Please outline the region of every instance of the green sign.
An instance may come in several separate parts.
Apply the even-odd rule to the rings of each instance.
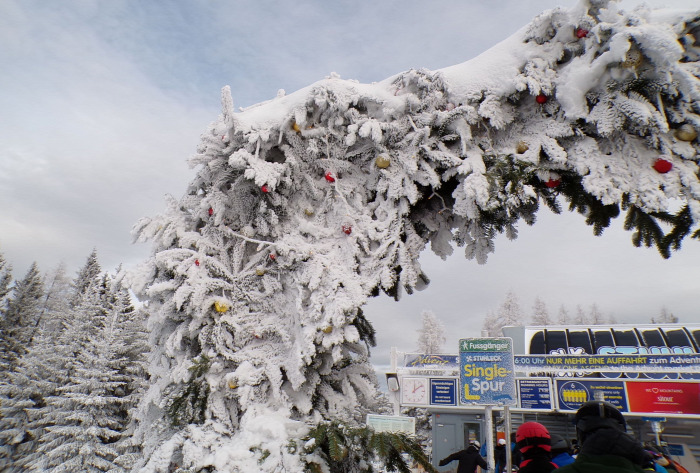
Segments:
[[[511,343],[511,339],[499,338],[479,338],[475,339],[460,339],[460,353],[467,352],[512,352]]]

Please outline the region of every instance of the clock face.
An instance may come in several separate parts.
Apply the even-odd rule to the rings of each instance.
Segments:
[[[426,378],[404,378],[401,389],[402,395],[402,404],[427,404],[428,394],[428,382]]]

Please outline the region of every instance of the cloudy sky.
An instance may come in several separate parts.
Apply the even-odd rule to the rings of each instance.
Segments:
[[[220,112],[220,88],[230,84],[236,106],[248,106],[274,97],[280,88],[290,93],[335,72],[343,78],[372,83],[410,68],[439,69],[468,60],[506,38],[546,8],[574,6],[576,0],[379,0],[317,0],[289,2],[278,0],[173,0],[154,2],[135,0],[1,0],[0,9],[0,251],[13,266],[15,277],[21,277],[34,260],[44,272],[64,262],[73,275],[95,247],[104,269],[111,270],[121,263],[130,268],[148,255],[149,246],[131,244],[130,228],[139,218],[162,211],[165,193],[180,197],[194,174],[185,161],[194,152],[200,135]],[[396,303],[385,297],[374,298],[365,310],[378,331],[379,345],[373,354],[376,364],[386,363],[391,345],[407,352],[414,348],[422,310],[432,310],[448,328],[448,348],[455,352],[458,338],[478,336],[484,314],[498,307],[508,290],[514,290],[527,313],[538,295],[554,314],[564,304],[570,311],[596,303],[602,312],[622,322],[647,321],[665,307],[685,322],[697,321],[700,302],[700,243],[691,240],[669,260],[663,260],[654,249],[635,249],[619,221],[598,238],[577,214],[554,216],[543,211],[534,227],[522,226],[517,241],[497,240],[496,252],[484,266],[466,260],[459,249],[445,262],[426,254],[421,261],[433,282],[427,289]],[[694,8],[697,0],[649,0],[652,7]],[[637,3],[625,0],[625,8]]]

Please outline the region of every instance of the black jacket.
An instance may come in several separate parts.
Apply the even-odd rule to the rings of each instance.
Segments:
[[[521,473],[549,473],[553,470],[558,469],[557,465],[553,463],[548,455],[537,455],[530,458],[524,458],[520,465],[518,472]]]
[[[452,454],[440,461],[438,466],[443,466],[455,460],[459,461],[457,473],[473,473],[476,471],[476,467],[479,466],[484,469],[487,469],[487,464],[484,458],[479,453],[478,449],[471,444],[468,448]]]

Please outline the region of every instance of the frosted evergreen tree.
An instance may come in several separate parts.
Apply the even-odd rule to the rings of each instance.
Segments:
[[[445,329],[443,324],[432,311],[425,310],[421,313],[422,325],[418,332],[418,349],[420,353],[427,354],[435,354],[442,353],[442,348],[446,340],[445,333]]]
[[[665,258],[687,237],[699,238],[700,184],[698,177],[698,45],[692,33],[697,26],[697,12],[659,15],[643,7],[627,14],[605,0],[589,0],[571,9],[548,10],[507,40],[469,62],[437,71],[410,70],[369,86],[332,76],[297,92],[235,112],[229,88],[222,90],[222,115],[208,128],[191,163],[197,172],[181,199],[170,198],[162,215],[141,220],[134,229],[137,240],[153,242],[153,254],[130,278],[130,286],[148,305],[152,344],[151,385],[141,407],[145,461],[142,471],[162,471],[172,467],[232,471],[340,471],[366,459],[338,438],[359,432],[364,412],[373,407],[377,388],[368,355],[374,331],[361,310],[368,298],[383,291],[397,298],[427,283],[418,259],[426,245],[441,258],[462,246],[467,257],[485,263],[499,233],[515,239],[519,222],[533,224],[540,204],[560,213],[563,204],[583,214],[597,236],[623,211],[635,245],[655,245]],[[678,199],[682,202],[681,211],[672,210]]]
[[[12,276],[12,266],[6,262],[3,255],[0,252],[0,322],[4,319],[7,308],[9,295],[11,290]]]
[[[525,316],[521,308],[518,296],[513,290],[509,290],[506,295],[503,301],[499,306],[495,313],[495,319],[493,322],[499,332],[501,332],[501,329],[506,326],[523,326],[524,324]]]
[[[576,312],[573,321],[575,325],[589,325],[591,322],[588,315],[583,308],[579,303],[576,307]]]
[[[558,324],[563,325],[571,324],[573,322],[570,315],[568,311],[564,305],[561,305],[558,312],[557,321]]]
[[[674,315],[664,306],[662,308],[658,317],[651,317],[651,323],[665,324],[668,323],[678,323],[679,318]]]
[[[64,318],[69,310],[69,301],[72,299],[73,291],[72,283],[66,273],[65,264],[61,263],[54,269],[48,272],[44,278],[43,282],[45,289],[45,296],[41,308],[41,324],[47,326],[47,330],[58,333],[64,328],[65,324]]]
[[[503,336],[502,332],[502,328],[499,324],[498,318],[496,314],[493,310],[489,310],[486,315],[482,323],[482,327],[481,334],[487,337],[499,337]]]
[[[72,306],[79,303],[82,296],[88,289],[90,285],[94,283],[102,274],[102,270],[98,260],[97,251],[98,250],[94,249],[88,257],[85,264],[81,268],[72,283],[73,289],[73,296],[71,302]]]
[[[600,325],[606,323],[606,318],[601,312],[597,305],[598,304],[593,303],[590,308],[589,314],[587,320],[590,324],[595,325]]]
[[[22,280],[18,280],[12,289],[11,298],[3,318],[0,322],[0,373],[11,371],[15,368],[18,360],[27,352],[34,333],[40,320],[41,312],[41,305],[44,295],[42,279],[37,264],[33,263]]]
[[[552,321],[545,303],[539,296],[537,296],[534,303],[533,308],[533,314],[531,319],[533,324],[536,325],[546,326],[552,324]]]

